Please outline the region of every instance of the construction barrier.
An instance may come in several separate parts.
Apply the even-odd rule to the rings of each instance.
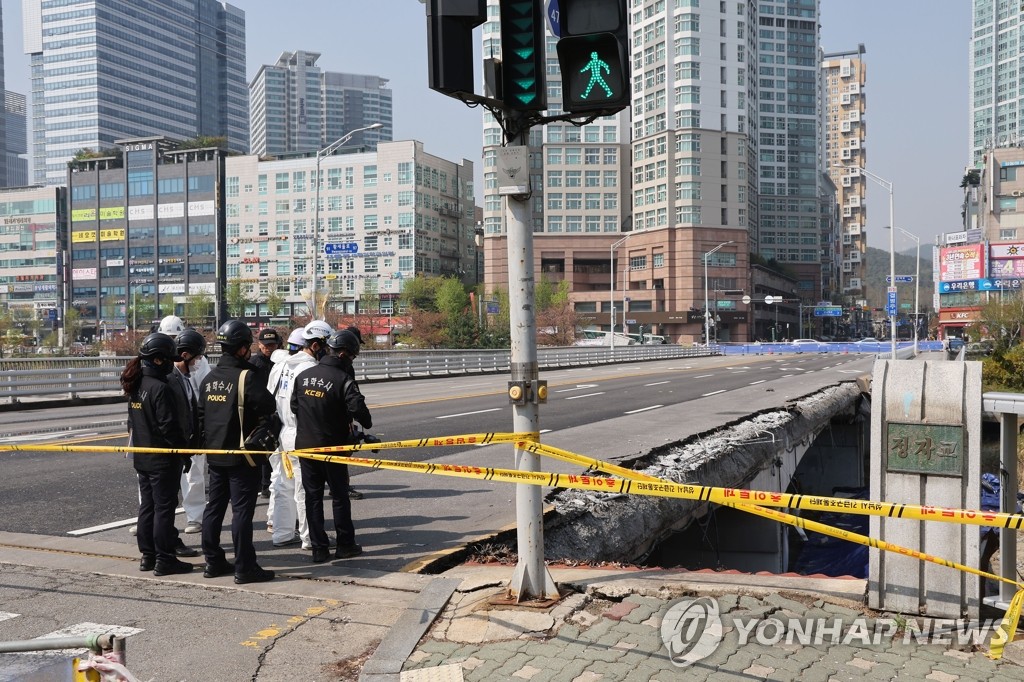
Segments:
[[[347,445],[290,451],[286,454],[332,463],[483,480],[610,493],[629,494],[685,499],[717,504],[884,551],[894,552],[1015,586],[1017,590],[990,646],[989,657],[999,659],[1007,642],[1013,641],[1024,602],[1024,584],[945,559],[795,516],[767,507],[847,513],[913,520],[1020,529],[1024,522],[1024,514],[958,509],[796,494],[770,492],[675,483],[603,461],[540,443],[538,433],[485,433]],[[511,442],[521,449],[587,467],[613,476],[522,471],[490,467],[368,458],[342,454],[370,450],[485,445]],[[149,448],[129,446],[91,446],[48,444],[0,445],[0,451],[174,454],[228,454],[232,455],[273,454],[265,451]]]

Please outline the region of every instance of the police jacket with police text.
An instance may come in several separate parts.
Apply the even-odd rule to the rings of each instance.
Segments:
[[[168,384],[174,377],[166,375],[157,367],[147,366],[144,361],[142,370],[143,376],[138,390],[129,397],[128,425],[132,446],[175,449],[188,447],[187,436],[183,427],[186,421],[182,416],[186,408],[179,394]],[[137,471],[161,471],[180,466],[189,456],[181,455],[135,453],[132,460]]]
[[[291,399],[291,410],[296,416],[297,430],[295,444],[296,449],[351,444],[355,442],[351,432],[351,423],[354,419],[367,428],[372,428],[372,420],[364,399],[357,386],[349,377],[351,362],[338,356],[326,356],[316,365],[305,370],[295,378]]]
[[[238,390],[239,378],[243,370],[249,370],[245,380],[244,409],[244,433],[248,435],[257,425],[275,412],[275,404],[272,395],[267,391],[265,378],[262,382],[249,362],[226,353],[202,382],[199,401],[199,427],[203,437],[204,446],[212,450],[239,450],[241,433],[238,417]],[[212,466],[232,466],[249,465],[244,457],[237,455],[228,455],[209,453],[207,462]],[[265,455],[251,455],[252,459],[258,463],[266,457]]]

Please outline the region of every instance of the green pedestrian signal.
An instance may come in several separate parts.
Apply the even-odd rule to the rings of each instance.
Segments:
[[[501,62],[501,98],[506,107],[514,110],[529,111],[539,111],[546,108],[546,95],[544,73],[545,56],[543,31],[544,21],[540,5],[536,0],[501,0],[499,8],[500,12],[502,57]]]
[[[630,106],[628,30],[625,0],[560,0],[561,23],[564,35],[556,44],[562,79],[563,110],[573,113],[596,113],[608,115]]]

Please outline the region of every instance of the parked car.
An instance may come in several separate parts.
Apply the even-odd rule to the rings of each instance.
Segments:
[[[878,339],[874,337],[865,337],[859,340],[855,343],[866,344],[870,343],[874,344],[881,343]]]
[[[965,358],[980,360],[991,355],[993,351],[993,343],[990,341],[981,341],[979,342],[971,342],[966,345]]]
[[[796,339],[791,342],[791,345],[795,348],[797,353],[801,353],[805,350],[817,350],[819,346],[819,342],[813,339]]]

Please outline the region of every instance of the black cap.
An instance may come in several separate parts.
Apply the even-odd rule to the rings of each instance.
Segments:
[[[350,332],[357,338],[360,345],[365,345],[365,341],[363,339],[361,332],[359,328],[355,326],[349,326],[345,329]]]
[[[281,345],[281,339],[280,335],[276,329],[267,327],[259,332],[258,340],[263,344],[271,343]]]

